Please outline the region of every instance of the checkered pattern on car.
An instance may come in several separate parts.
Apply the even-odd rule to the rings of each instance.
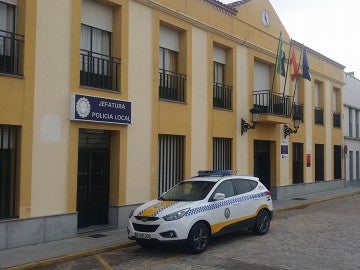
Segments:
[[[194,215],[200,213],[209,211],[228,206],[233,204],[251,200],[254,199],[263,197],[268,195],[264,192],[260,192],[262,193],[250,194],[252,195],[247,195],[232,197],[231,198],[211,203],[191,209],[185,214],[185,216],[189,216]]]

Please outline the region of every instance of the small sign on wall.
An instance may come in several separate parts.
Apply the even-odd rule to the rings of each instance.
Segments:
[[[307,167],[311,167],[311,154],[307,154],[306,157],[306,165]]]
[[[121,124],[126,125],[131,124],[131,102],[119,100],[103,98],[94,96],[90,96],[78,94],[71,94],[71,120],[84,121],[96,122],[116,124]]]
[[[289,151],[289,145],[288,140],[282,140],[281,143],[281,158],[284,159],[288,159]]]

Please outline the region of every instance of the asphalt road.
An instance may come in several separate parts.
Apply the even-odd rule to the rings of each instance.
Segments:
[[[149,250],[134,246],[122,249],[64,262],[60,264],[48,266],[40,269],[107,269],[125,269],[129,270],[156,269],[188,270],[193,269],[199,270],[240,269],[249,270],[302,269],[347,269],[360,269],[360,194],[355,195],[310,205],[306,207],[275,213],[269,233],[263,236],[256,236],[248,231],[244,231],[213,240],[210,246],[202,255],[189,255],[180,248],[157,247]]]

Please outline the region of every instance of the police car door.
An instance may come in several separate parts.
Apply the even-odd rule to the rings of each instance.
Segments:
[[[231,224],[233,219],[236,217],[232,211],[233,207],[232,203],[232,199],[235,195],[233,185],[231,180],[226,180],[220,184],[215,190],[211,196],[210,203],[210,208],[213,210],[208,213],[211,215],[211,227],[212,233],[217,233],[227,226]],[[225,199],[216,201],[212,199],[216,193],[221,193],[225,194]]]
[[[236,203],[234,206],[234,211],[239,217],[243,217],[244,218],[253,216],[256,212],[260,202],[258,198],[254,196],[254,191],[252,186],[249,180],[245,179],[232,179],[233,183],[234,189],[236,196]]]

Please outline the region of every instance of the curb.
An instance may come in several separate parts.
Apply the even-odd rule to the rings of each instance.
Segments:
[[[304,208],[312,204],[315,204],[328,201],[346,197],[353,196],[357,194],[360,194],[360,190],[350,193],[339,195],[334,196],[320,199],[316,200],[313,200],[306,202],[290,206],[276,209],[273,211],[277,212],[288,211],[288,210],[299,209]]]
[[[126,242],[118,244],[114,244],[109,246],[102,247],[94,249],[86,250],[78,252],[68,254],[61,256],[43,260],[33,262],[17,266],[9,267],[3,269],[10,270],[19,270],[32,269],[40,267],[44,267],[48,266],[52,264],[58,263],[71,260],[82,257],[93,255],[118,249],[124,248],[135,245],[135,242],[131,241],[126,241]]]

